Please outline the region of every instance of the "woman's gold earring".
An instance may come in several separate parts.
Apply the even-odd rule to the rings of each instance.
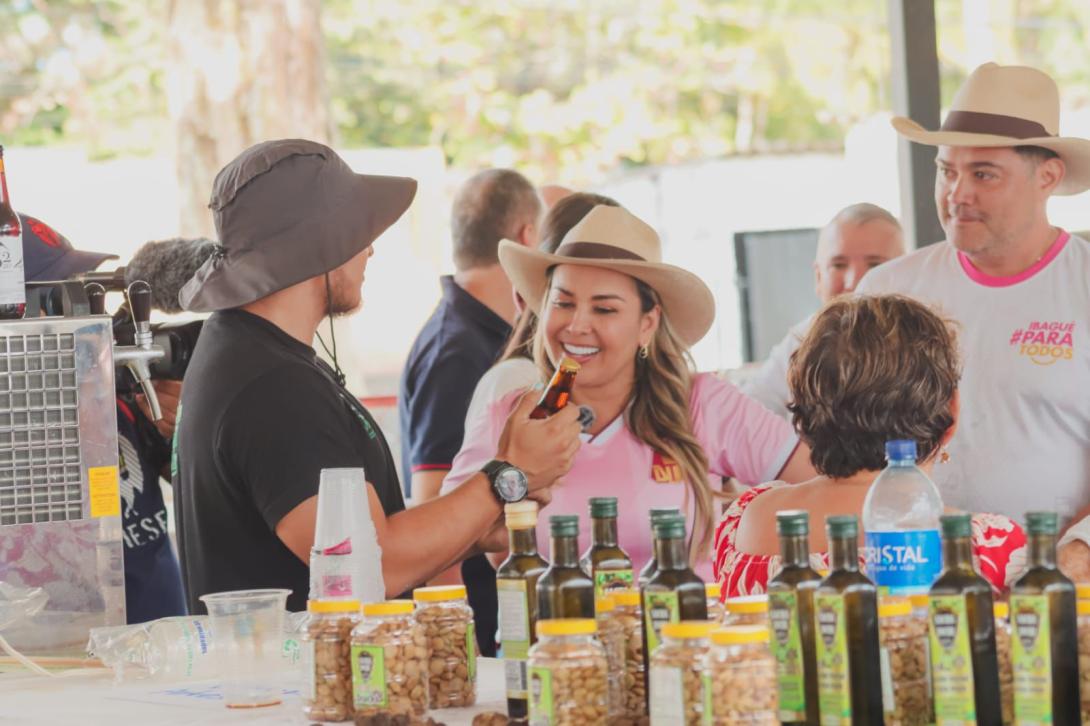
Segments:
[[[649,345],[644,345],[640,347],[638,355],[640,359],[645,360],[649,357]]]
[[[940,452],[939,463],[944,464],[949,462],[951,457],[947,449],[943,447]]]

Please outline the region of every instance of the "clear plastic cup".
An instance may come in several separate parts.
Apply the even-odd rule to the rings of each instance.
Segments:
[[[279,704],[281,700],[282,661],[281,657],[286,600],[291,590],[283,589],[260,589],[209,594],[201,597],[209,612],[212,635],[212,653],[220,679],[225,705],[229,708],[252,708]]]

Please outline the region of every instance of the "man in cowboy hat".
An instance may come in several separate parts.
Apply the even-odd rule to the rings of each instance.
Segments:
[[[976,69],[958,92],[941,129],[929,132],[907,118],[894,118],[893,126],[911,141],[937,146],[936,205],[947,240],[871,270],[858,288],[862,294],[902,292],[929,303],[958,324],[963,367],[958,431],[933,474],[947,504],[972,511],[986,508],[1019,519],[1029,510],[1053,510],[1069,515],[1090,502],[1090,343],[1085,337],[1090,324],[1090,244],[1049,223],[1046,204],[1053,194],[1077,194],[1090,187],[1090,141],[1059,136],[1059,97],[1055,82],[1034,68],[988,63]]]
[[[355,174],[331,148],[304,139],[264,142],[246,150],[217,174],[210,204],[223,248],[184,286],[179,299],[185,309],[210,313],[187,373],[178,417],[175,445],[178,538],[187,600],[192,611],[202,609],[198,596],[217,591],[271,587],[290,587],[289,609],[303,610],[308,596],[310,550],[314,540],[319,474],[324,467],[364,468],[371,515],[377,531],[387,592],[394,596],[476,552],[501,519],[503,503],[531,495],[547,501],[549,486],[566,470],[579,443],[575,407],[542,422],[528,419],[534,403],[530,396],[515,410],[495,456],[474,479],[469,490],[406,511],[391,454],[374,419],[345,388],[340,372],[318,360],[311,343],[323,318],[352,312],[361,305],[361,288],[374,240],[404,213],[416,192],[414,179]]]

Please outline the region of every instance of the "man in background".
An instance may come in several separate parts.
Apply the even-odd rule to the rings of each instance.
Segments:
[[[885,209],[871,203],[857,203],[840,210],[821,231],[813,266],[816,295],[823,305],[842,293],[851,293],[867,271],[889,260],[903,255],[905,250],[901,226],[895,217]],[[810,315],[791,329],[782,341],[775,346],[756,374],[742,385],[743,390],[775,413],[786,417],[788,400],[787,371],[791,355],[798,347],[813,321]]]

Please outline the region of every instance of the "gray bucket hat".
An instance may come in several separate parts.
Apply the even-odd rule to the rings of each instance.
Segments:
[[[312,277],[332,271],[363,251],[407,210],[416,192],[417,182],[411,178],[355,174],[329,146],[307,140],[291,139],[263,142],[250,147],[223,168],[216,176],[210,203],[221,247],[181,289],[179,300],[184,310],[208,312],[242,306]]]

